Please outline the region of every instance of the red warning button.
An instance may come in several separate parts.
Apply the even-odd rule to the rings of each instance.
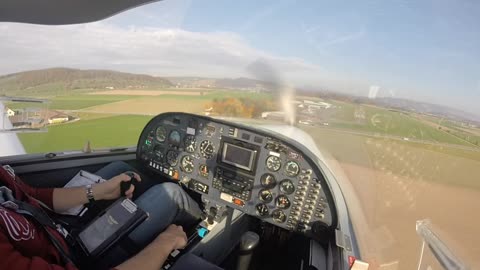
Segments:
[[[243,207],[245,204],[245,202],[239,199],[235,198],[233,199],[233,203],[241,207]]]

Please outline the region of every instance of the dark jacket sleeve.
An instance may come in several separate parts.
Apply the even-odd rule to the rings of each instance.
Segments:
[[[18,252],[10,242],[7,236],[0,229],[0,269],[33,270],[74,270],[78,269],[71,265],[61,266],[59,265],[51,264],[42,258],[38,257],[33,257],[31,258],[23,256],[20,252]]]

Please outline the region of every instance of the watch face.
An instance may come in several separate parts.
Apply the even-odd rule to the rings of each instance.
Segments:
[[[92,185],[90,184],[86,186],[86,190],[87,198],[90,202],[93,202],[94,200]]]

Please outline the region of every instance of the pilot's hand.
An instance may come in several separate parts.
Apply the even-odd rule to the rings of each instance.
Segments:
[[[107,181],[101,183],[94,186],[93,190],[94,194],[94,198],[98,200],[109,200],[118,198],[122,195],[121,192],[121,182],[127,182],[131,179],[129,175],[124,173],[114,177]],[[131,185],[129,189],[127,190],[125,194],[128,199],[132,198],[135,187],[135,185]],[[135,178],[138,182],[142,181],[139,175],[133,172],[132,172]]]
[[[171,250],[181,249],[185,247],[187,243],[187,238],[186,234],[181,226],[173,225],[172,223],[165,231],[158,235],[154,242],[162,246],[167,246],[171,245]]]

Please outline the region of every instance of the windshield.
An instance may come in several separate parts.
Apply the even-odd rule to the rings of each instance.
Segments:
[[[310,134],[337,178],[348,180],[341,185],[349,208],[362,258],[374,269],[416,269],[423,245],[414,228],[417,220],[429,219],[452,251],[473,268],[480,268],[477,228],[480,224],[475,211],[480,207],[480,109],[479,104],[480,39],[478,33],[480,6],[477,2],[423,1],[362,1],[346,3],[335,1],[173,1],[167,0],[135,8],[99,22],[75,25],[52,26],[12,23],[0,23],[0,92],[3,96],[2,149],[18,143],[18,147],[2,155],[83,150],[87,145],[94,150],[130,146],[135,146],[142,129],[153,116],[163,112],[176,111],[220,117],[256,125],[273,124],[292,125]],[[39,103],[12,101],[11,96],[46,100]],[[432,259],[422,266],[440,269]]]

